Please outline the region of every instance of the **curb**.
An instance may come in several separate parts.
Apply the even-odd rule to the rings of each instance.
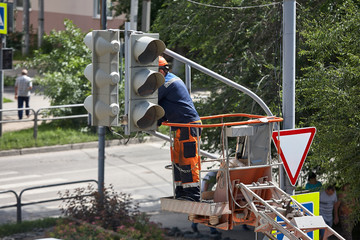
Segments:
[[[64,151],[73,150],[77,150],[93,148],[97,148],[98,146],[98,142],[87,142],[85,143],[76,143],[72,144],[60,145],[49,146],[29,148],[19,149],[6,150],[0,151],[0,157],[12,156],[30,154],[44,153],[51,152]],[[164,141],[160,139],[155,137],[147,136],[141,139],[133,138],[126,142],[122,139],[116,140],[111,140],[105,141],[105,147],[122,146],[124,146],[128,144],[138,144],[147,142],[162,141]]]

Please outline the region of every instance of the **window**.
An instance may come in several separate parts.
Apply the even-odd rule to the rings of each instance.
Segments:
[[[15,4],[17,8],[23,8],[24,2],[26,0],[14,0],[14,4]],[[29,6],[30,4],[29,8],[31,8],[31,4],[30,0],[29,1]]]
[[[98,0],[94,0],[94,16],[95,18],[99,18],[100,16],[100,9],[101,11],[100,2],[102,1]],[[106,11],[108,19],[110,17],[111,19],[112,15],[112,11],[110,9],[112,5],[112,4],[111,0],[101,0],[103,1],[107,1],[107,11]]]

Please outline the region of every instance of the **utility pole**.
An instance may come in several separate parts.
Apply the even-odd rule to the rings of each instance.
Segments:
[[[106,30],[107,28],[107,0],[100,0],[100,8],[101,22],[100,20],[101,28],[102,30]]]
[[[284,0],[283,5],[283,105],[283,129],[295,129],[295,62],[296,36],[296,0]],[[283,165],[280,169],[280,186],[283,190],[289,194],[293,194],[294,188],[291,184],[285,171]]]
[[[137,28],[137,24],[138,10],[138,0],[131,0],[130,18],[130,28],[131,30],[135,30],[136,32]]]
[[[44,0],[38,0],[39,8],[38,25],[38,47],[39,49],[42,45],[42,43],[44,32]]]
[[[23,36],[23,40],[22,53],[24,56],[29,54],[29,16],[29,9],[30,5],[29,0],[23,0]]]
[[[150,30],[150,25],[151,7],[151,0],[143,0],[142,5],[142,24],[141,31],[144,32],[149,32]]]

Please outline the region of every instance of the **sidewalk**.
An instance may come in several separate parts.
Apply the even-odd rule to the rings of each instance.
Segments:
[[[34,109],[35,113],[39,109],[43,107],[49,107],[50,103],[49,99],[46,99],[45,96],[38,92],[37,94],[36,85],[31,92],[30,101],[30,108]],[[28,122],[2,123],[2,131],[5,132],[13,131],[30,128],[34,127],[34,121],[29,121]],[[17,109],[17,101],[14,97],[14,87],[4,87],[3,97],[13,101],[8,103],[3,103],[3,110],[10,109]],[[2,117],[3,120],[7,120],[11,119],[18,120],[17,111],[9,111],[7,112],[3,112]],[[29,119],[23,118],[29,120],[34,120],[34,117],[32,111],[30,111],[30,115],[31,115]]]
[[[50,106],[50,102],[48,98],[47,100],[42,93],[37,93],[38,86],[33,86],[33,90],[31,91],[30,102],[30,107],[36,111],[42,107],[46,107]],[[23,129],[32,128],[34,125],[34,121],[26,121],[28,122],[4,123],[2,125],[2,132],[16,131]],[[3,103],[3,109],[17,109],[17,101],[14,97],[14,86],[4,86],[3,98],[9,99],[13,102],[7,103]],[[18,120],[17,111],[2,112],[2,119],[5,120],[13,119]],[[17,69],[9,70],[4,71],[4,76],[17,77],[21,75],[22,68]],[[36,70],[29,69],[28,76],[32,78],[37,74]],[[34,120],[33,114],[29,119],[26,119],[26,116],[25,117],[26,120]],[[31,115],[31,110],[30,113]]]

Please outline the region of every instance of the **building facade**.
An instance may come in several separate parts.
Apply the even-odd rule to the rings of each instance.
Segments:
[[[44,32],[48,34],[52,30],[64,30],[64,19],[69,19],[84,32],[88,32],[91,30],[101,29],[100,20],[100,0],[43,0],[44,4]],[[30,34],[36,34],[38,31],[39,20],[40,16],[39,12],[40,8],[39,5],[40,0],[30,0],[30,9],[29,13],[30,29]],[[9,0],[9,2],[13,2],[14,6],[14,17],[15,21],[14,23],[15,31],[19,32],[23,31],[23,0]],[[125,23],[125,16],[112,17],[112,12],[108,8],[107,12],[107,28],[117,29]],[[109,8],[112,4],[110,0],[107,0],[107,7]]]

